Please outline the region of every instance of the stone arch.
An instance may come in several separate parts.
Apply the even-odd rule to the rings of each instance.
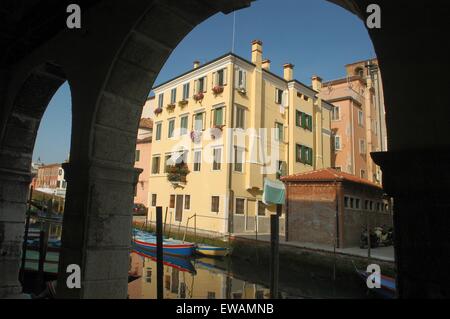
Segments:
[[[0,226],[3,236],[0,236],[0,263],[2,270],[7,278],[7,284],[0,288],[0,296],[20,293],[20,285],[18,281],[18,272],[17,263],[20,257],[23,240],[23,224],[31,179],[30,168],[35,141],[40,122],[47,106],[54,94],[65,81],[65,76],[60,67],[51,63],[44,63],[33,69],[24,81],[12,102],[10,114],[6,123],[0,143],[0,174],[2,182],[0,186]]]

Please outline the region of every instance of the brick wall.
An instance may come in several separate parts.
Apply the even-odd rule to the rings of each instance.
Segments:
[[[333,245],[336,234],[336,193],[334,184],[325,184],[319,185],[307,184],[305,185],[290,185],[288,188],[288,221],[287,226],[289,241],[299,241]]]

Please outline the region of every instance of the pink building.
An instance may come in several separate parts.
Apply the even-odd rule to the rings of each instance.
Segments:
[[[331,126],[334,139],[332,157],[332,167],[378,184],[381,184],[381,169],[371,160],[370,152],[386,151],[386,131],[383,93],[381,87],[381,79],[377,64],[377,59],[372,60],[357,62],[346,66],[347,74],[345,78],[322,83],[320,78],[317,88],[320,92],[319,97],[334,105]]]
[[[148,196],[150,195],[149,188],[149,182],[151,159],[152,132],[153,128],[153,121],[149,118],[142,118],[140,122],[138,134],[138,138],[136,146],[136,152],[135,167],[143,170],[139,177],[139,180],[136,186],[136,189],[134,201],[136,203],[144,204],[148,208],[150,204]]]

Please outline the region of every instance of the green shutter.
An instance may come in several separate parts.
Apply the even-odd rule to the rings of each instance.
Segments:
[[[297,110],[296,113],[296,126],[299,127],[301,126],[301,112]]]
[[[214,124],[217,125],[222,125],[223,123],[223,108],[217,108],[214,113]]]
[[[301,146],[301,161],[302,163],[306,163],[306,148],[305,146]]]
[[[302,112],[301,115],[301,127],[304,128],[306,127],[306,114]]]

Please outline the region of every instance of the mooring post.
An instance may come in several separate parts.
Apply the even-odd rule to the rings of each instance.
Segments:
[[[270,259],[271,257],[270,264],[270,287],[271,299],[278,299],[278,290],[279,268],[279,218],[281,214],[282,208],[282,204],[277,204],[276,210],[276,214],[272,215],[270,220],[271,230],[271,254]]]
[[[158,206],[156,209],[156,237],[157,247],[156,251],[157,261],[157,299],[163,299],[163,229],[162,210],[162,206]]]

